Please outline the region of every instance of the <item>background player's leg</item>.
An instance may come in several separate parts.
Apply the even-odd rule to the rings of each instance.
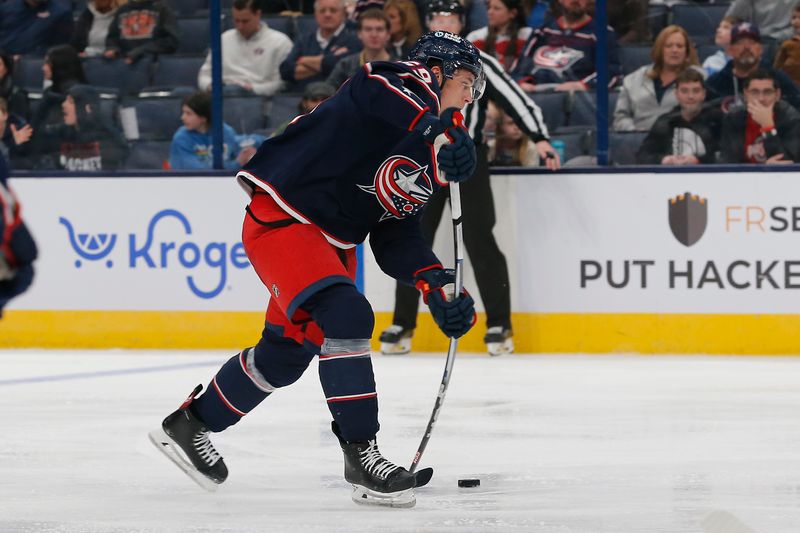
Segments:
[[[464,244],[473,268],[479,292],[487,314],[487,328],[496,330],[499,335],[487,335],[486,341],[491,353],[493,347],[504,353],[514,350],[511,343],[510,286],[506,258],[499,248],[492,230],[496,222],[496,217],[491,186],[486,146],[480,145],[476,147],[478,156],[476,172],[472,177],[461,184],[461,195],[464,218]]]
[[[392,325],[380,334],[381,352],[386,355],[401,355],[411,351],[411,338],[416,325],[420,295],[416,288],[396,282],[395,299],[395,305]],[[443,213],[444,207],[448,197],[446,190],[440,189],[429,201],[425,207],[421,225],[424,238],[428,243],[432,244]]]

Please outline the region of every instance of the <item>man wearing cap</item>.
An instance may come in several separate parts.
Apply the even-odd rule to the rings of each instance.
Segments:
[[[297,114],[302,115],[310,112],[320,103],[324,100],[330,97],[336,92],[336,88],[325,82],[311,82],[306,87],[298,106]],[[294,119],[290,119],[276,127],[271,136],[272,137],[276,136],[282,133],[288,125]]]
[[[783,72],[761,63],[763,52],[761,35],[757,26],[748,22],[743,22],[733,27],[731,31],[731,39],[730,52],[732,58],[722,70],[713,75],[707,80],[708,100],[720,99],[723,110],[728,111],[731,106],[743,105],[743,91],[745,79],[756,70],[761,68],[771,73],[779,86],[784,99],[796,109],[800,109],[800,92],[789,77]]]

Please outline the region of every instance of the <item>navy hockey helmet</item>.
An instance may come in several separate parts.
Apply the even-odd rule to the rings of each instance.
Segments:
[[[465,69],[473,73],[475,77],[472,89],[473,100],[480,98],[485,88],[485,78],[478,49],[469,41],[455,34],[443,31],[434,31],[423,35],[414,45],[409,53],[408,59],[430,65],[430,60],[436,60],[440,62],[444,77],[451,80],[458,69]]]

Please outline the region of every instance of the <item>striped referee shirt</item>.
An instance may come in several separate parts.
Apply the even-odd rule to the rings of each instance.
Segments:
[[[510,78],[498,61],[492,56],[480,51],[481,59],[486,79],[486,89],[483,97],[467,105],[464,111],[465,125],[476,144],[484,143],[483,130],[486,119],[486,112],[489,100],[493,101],[506,113],[511,116],[520,129],[535,142],[543,140],[549,140],[549,135],[540,109],[525,93],[514,80]]]

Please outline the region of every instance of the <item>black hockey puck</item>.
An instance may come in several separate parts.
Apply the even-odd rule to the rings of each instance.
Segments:
[[[458,485],[459,487],[468,488],[476,487],[480,486],[480,479],[471,478],[469,479],[459,479],[458,481]]]

